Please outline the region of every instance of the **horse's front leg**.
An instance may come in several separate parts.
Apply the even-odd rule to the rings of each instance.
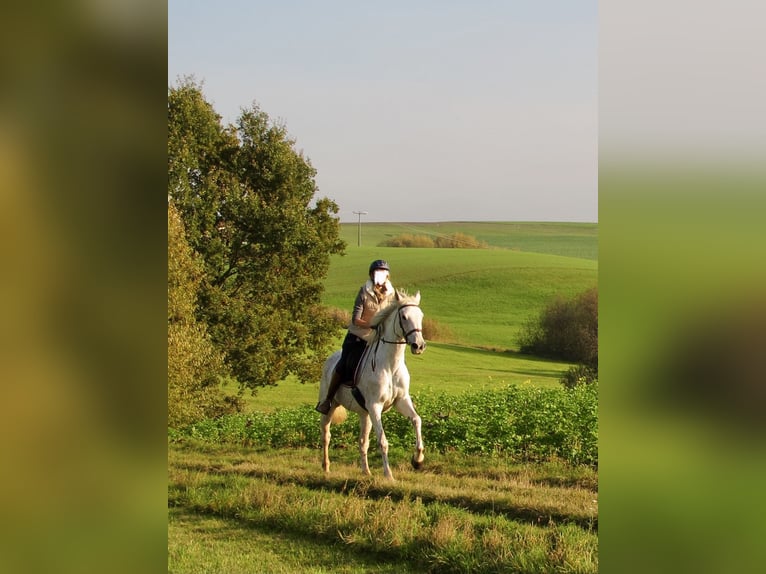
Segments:
[[[416,435],[416,440],[415,451],[412,458],[411,463],[414,469],[418,470],[422,468],[424,459],[424,447],[421,430],[422,423],[421,418],[416,412],[410,396],[409,395],[404,398],[397,400],[395,406],[400,413],[411,421]]]
[[[375,430],[382,459],[384,477],[391,480],[394,480],[390,469],[388,457],[388,444],[382,424],[382,404],[376,403],[370,407],[369,414],[372,425]]]
[[[365,414],[360,416],[360,432],[359,445],[361,470],[364,475],[369,475],[371,474],[368,463],[369,437],[372,426],[369,415]]]
[[[320,424],[322,443],[323,460],[322,467],[326,474],[330,472],[329,449],[329,444],[331,436],[330,428],[332,419],[333,408],[327,415],[322,415]]]

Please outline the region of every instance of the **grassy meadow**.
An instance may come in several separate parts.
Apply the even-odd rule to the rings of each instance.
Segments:
[[[523,322],[536,315],[555,296],[571,297],[597,284],[597,225],[584,223],[513,223],[481,222],[476,223],[362,223],[362,247],[357,247],[357,224],[342,224],[342,236],[348,244],[345,256],[334,256],[325,283],[324,304],[350,312],[358,288],[365,281],[369,263],[378,258],[386,259],[392,267],[392,282],[396,287],[412,293],[421,291],[421,307],[428,318],[435,320],[445,333],[444,339],[428,342],[428,350],[421,356],[408,355],[407,364],[412,376],[412,389],[454,393],[526,382],[542,386],[556,386],[570,363],[519,354],[517,337]],[[437,249],[376,247],[379,242],[401,233],[450,233],[461,232],[488,242],[490,249]],[[252,409],[267,410],[316,403],[319,384],[302,384],[289,378],[277,386],[260,389],[254,397],[246,397]],[[578,256],[562,255],[574,251]]]
[[[348,244],[346,255],[333,257],[323,296],[324,304],[349,311],[371,260],[382,258],[391,263],[393,284],[412,293],[421,291],[424,315],[438,323],[440,335],[421,356],[406,355],[413,395],[423,404],[426,469],[415,473],[409,466],[411,443],[406,421],[397,414],[386,414],[394,483],[382,480],[379,455],[373,443],[370,450],[371,477],[363,477],[358,470],[355,415],[336,430],[330,475],[323,475],[312,415],[319,383],[301,384],[291,378],[248,397],[248,411],[259,417],[258,429],[245,418],[221,423],[242,425],[229,440],[202,439],[193,434],[175,433],[169,439],[168,540],[168,571],[180,573],[241,573],[560,572],[598,572],[598,465],[565,462],[595,448],[597,404],[592,400],[557,394],[541,408],[531,406],[530,397],[563,391],[558,381],[570,364],[518,353],[517,336],[522,325],[554,297],[575,295],[597,284],[597,224],[457,223],[404,224],[362,223],[362,247],[357,246],[357,224],[342,224],[342,235]],[[377,248],[379,241],[400,234],[449,234],[459,232],[487,242],[489,249]],[[505,413],[497,395],[510,387],[520,387],[512,396],[517,414],[493,415],[492,425],[503,429],[506,447],[481,422],[483,412]],[[285,433],[289,447],[268,447],[238,437]],[[562,449],[541,451],[533,458],[515,454],[556,440],[561,441]],[[446,404],[454,404],[456,417],[441,419]],[[481,406],[495,400],[492,411]],[[207,428],[218,433],[213,422]]]
[[[485,242],[492,248],[500,248],[518,251],[542,253],[578,258],[597,260],[598,256],[597,234],[598,223],[472,222],[398,223],[367,223],[362,220],[362,245],[374,246],[385,240],[403,234],[438,236],[463,233]],[[342,237],[350,247],[356,247],[358,242],[358,223],[343,223],[342,228]]]
[[[552,462],[533,465],[473,456],[430,455],[427,469],[416,473],[404,463],[392,468],[399,481],[390,484],[379,476],[361,477],[356,464],[355,450],[333,451],[333,470],[327,478],[320,472],[316,450],[290,449],[279,453],[251,448],[188,443],[171,449],[169,459],[168,572],[190,574],[235,573],[364,573],[467,572],[597,572],[597,478],[594,469]],[[392,460],[407,460],[403,453],[394,450]]]

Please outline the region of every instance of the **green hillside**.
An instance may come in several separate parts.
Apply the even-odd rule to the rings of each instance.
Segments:
[[[427,235],[433,238],[458,232],[473,236],[493,247],[528,252],[543,253],[595,260],[598,258],[598,223],[502,222],[450,222],[428,223],[366,223],[362,220],[362,245],[374,247],[383,241],[402,234]],[[343,223],[341,227],[341,235],[349,246],[358,246],[358,223]]]
[[[446,224],[411,224],[419,227],[465,233],[487,241],[495,249],[383,248],[373,246],[373,239],[399,234],[403,224],[363,224],[363,247],[356,247],[356,225],[343,225],[343,235],[348,244],[345,256],[333,256],[322,300],[327,305],[350,311],[358,288],[366,280],[369,263],[378,258],[386,259],[391,266],[394,285],[411,293],[420,290],[425,315],[448,329],[451,335],[447,340],[429,343],[429,349],[421,356],[408,355],[407,363],[412,375],[412,391],[461,392],[469,388],[487,388],[526,382],[543,386],[554,386],[570,364],[518,354],[517,334],[524,322],[537,314],[555,296],[571,297],[597,284],[597,230],[595,224],[556,224],[450,223]],[[315,404],[319,384],[303,385],[288,379],[278,386],[260,390],[254,401],[254,407],[269,410],[301,402]],[[583,251],[588,257],[563,256],[566,251]],[[507,248],[514,245],[525,245],[525,250]]]
[[[517,349],[515,338],[522,323],[531,315],[536,315],[556,294],[570,297],[595,285],[597,281],[597,262],[592,260],[498,249],[467,250],[463,249],[378,248],[349,246],[346,255],[334,257],[326,282],[325,304],[350,311],[356,291],[366,278],[369,262],[378,258],[386,259],[391,266],[393,284],[410,292],[421,291],[423,310],[428,316],[449,327],[455,337],[450,342],[484,348]]]

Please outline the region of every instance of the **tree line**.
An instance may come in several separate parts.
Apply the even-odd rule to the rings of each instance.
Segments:
[[[237,409],[237,398],[227,398],[220,390],[220,378],[227,375],[236,379],[245,389],[274,384],[291,373],[303,381],[317,380],[322,363],[314,358],[327,354],[337,329],[327,310],[320,303],[331,255],[344,252],[336,203],[318,195],[314,169],[282,124],[273,121],[255,103],[242,110],[234,125],[226,125],[205,97],[200,83],[188,77],[168,89],[168,423],[179,424]]]

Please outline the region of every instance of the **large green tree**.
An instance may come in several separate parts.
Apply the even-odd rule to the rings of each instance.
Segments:
[[[237,397],[227,397],[222,391],[220,377],[224,373],[222,356],[211,343],[205,324],[196,319],[197,293],[204,274],[202,263],[187,243],[181,219],[173,204],[168,202],[168,286],[167,294],[168,332],[168,426],[177,427],[205,418],[210,418],[238,409]]]
[[[257,105],[242,110],[235,126],[225,126],[194,79],[185,79],[168,91],[168,152],[169,168],[168,195],[177,207],[185,225],[188,242],[204,261],[205,275],[200,289],[199,316],[207,325],[213,340],[223,353],[230,371],[242,383],[251,387],[273,384],[292,372],[302,381],[317,380],[323,357],[337,329],[320,302],[331,254],[344,252],[337,215],[338,205],[326,198],[316,198],[315,170],[283,126],[272,121]]]

